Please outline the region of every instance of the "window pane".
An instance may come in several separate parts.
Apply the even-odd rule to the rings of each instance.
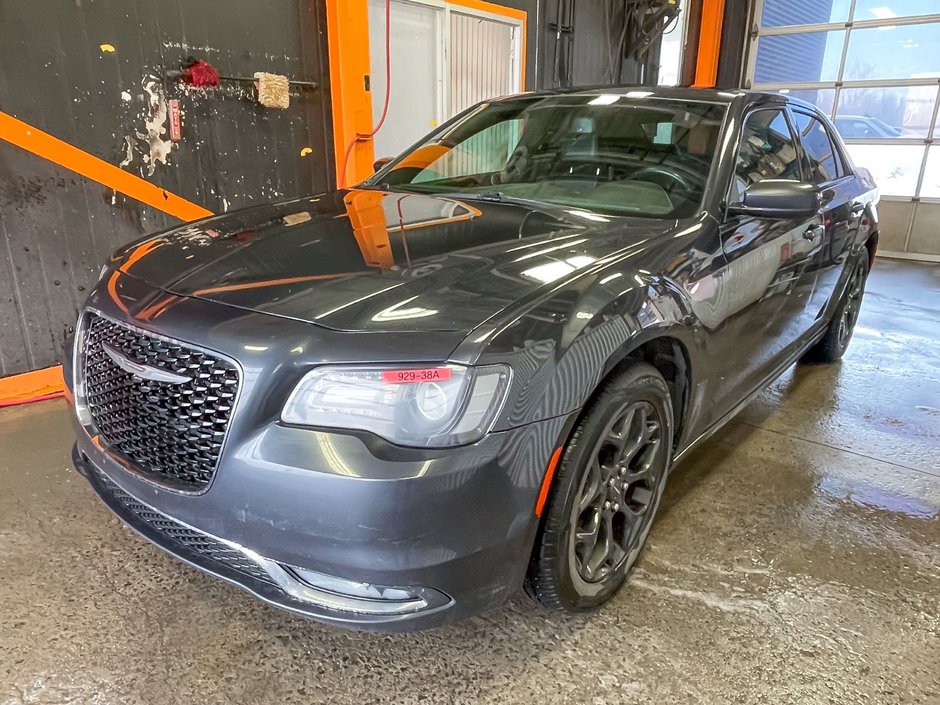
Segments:
[[[660,51],[660,63],[658,79],[658,84],[670,86],[678,85],[680,80],[683,50],[685,39],[684,34],[685,24],[681,15],[673,21],[671,27],[662,36]]]
[[[374,138],[375,157],[395,156],[438,123],[441,117],[438,100],[442,69],[437,48],[442,40],[440,28],[441,10],[402,2],[393,2],[390,9],[392,37],[408,37],[407,41],[391,42],[391,82],[388,115],[383,127]],[[372,116],[376,120],[381,113],[387,89],[385,83],[385,53],[384,40],[385,20],[384,1],[370,0],[369,5],[371,84]]]
[[[765,36],[759,38],[754,83],[782,83],[828,81],[836,81],[838,74],[838,69],[846,32],[840,31],[820,32]]]
[[[916,15],[931,14],[940,12],[936,0],[856,0],[856,7],[854,15],[854,21],[882,19],[890,19],[896,17],[903,17]]]
[[[760,27],[782,27],[786,25],[803,24],[822,24],[828,22],[845,22],[849,17],[850,0],[829,0],[825,2],[818,0],[764,0],[764,12],[761,16]]]
[[[840,175],[838,171],[832,145],[827,130],[818,120],[802,113],[795,113],[796,124],[801,136],[802,143],[809,162],[804,173],[815,183],[820,184],[836,179]]]
[[[776,110],[761,110],[750,115],[742,131],[741,143],[736,163],[736,169],[729,200],[733,204],[741,201],[745,188],[751,184],[761,180],[771,178],[800,180],[799,164],[793,138],[783,112]]]
[[[881,195],[914,197],[916,187],[925,147],[920,145],[878,145],[848,144],[847,148],[856,167],[865,167],[871,172],[880,191]]]
[[[840,94],[839,103],[835,124],[843,138],[871,138],[926,137],[934,104],[937,97],[937,88],[933,86],[916,86],[914,87],[864,88],[843,89]]]
[[[815,105],[826,115],[831,117],[834,100],[835,89],[780,89],[780,93],[809,102]]]
[[[927,78],[940,76],[940,23],[920,24],[869,28],[853,30],[850,37],[844,73],[844,80]]]
[[[765,0],[761,21],[761,27],[773,27],[789,25],[810,24],[836,22],[843,22],[848,19],[850,0]]]
[[[470,137],[432,163],[414,179],[414,184],[437,179],[472,174],[494,173],[503,169],[520,140],[524,124],[521,119],[504,121],[483,130]]]
[[[940,198],[940,147],[936,146],[929,147],[926,169],[920,195],[922,198]]]

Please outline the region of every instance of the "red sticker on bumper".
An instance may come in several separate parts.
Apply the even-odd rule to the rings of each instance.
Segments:
[[[383,381],[387,383],[402,384],[443,381],[451,379],[452,375],[452,369],[445,367],[443,368],[407,369],[383,371],[382,376]]]

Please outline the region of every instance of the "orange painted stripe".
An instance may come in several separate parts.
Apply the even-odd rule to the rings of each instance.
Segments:
[[[55,366],[2,378],[0,378],[0,406],[6,406],[41,399],[58,397],[63,395],[65,388],[61,365]]]
[[[213,215],[210,211],[65,142],[0,110],[0,138],[25,150],[183,221],[189,221]],[[61,396],[66,392],[60,365],[0,379],[0,407]],[[146,246],[137,258],[159,244],[146,242]]]
[[[538,518],[541,516],[545,505],[554,475],[562,453],[563,448],[559,447],[554,452],[549,462],[542,484],[535,509],[535,514]]]
[[[38,129],[8,114],[0,112],[0,138],[34,154],[184,221],[189,221],[213,215],[211,211],[169,192],[164,189]]]
[[[701,19],[694,87],[705,88],[711,88],[716,86],[725,0],[702,0]]]

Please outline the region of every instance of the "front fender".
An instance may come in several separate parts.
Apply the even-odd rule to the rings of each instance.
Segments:
[[[678,341],[686,350],[696,348],[695,317],[680,288],[662,279],[649,275],[617,273],[604,270],[558,292],[529,311],[493,338],[476,361],[480,364],[499,362],[509,363],[513,370],[513,380],[508,402],[497,422],[496,430],[503,430],[550,418],[573,414],[583,407],[601,382],[621,362],[638,348],[655,339],[667,337]]]

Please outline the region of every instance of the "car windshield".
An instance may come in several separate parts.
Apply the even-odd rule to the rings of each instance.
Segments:
[[[659,99],[616,94],[528,96],[482,103],[456,122],[443,127],[418,146],[394,160],[372,177],[366,184],[422,193],[451,194],[495,200],[521,199],[610,213],[668,219],[693,216],[700,208],[726,107],[704,102]]]

